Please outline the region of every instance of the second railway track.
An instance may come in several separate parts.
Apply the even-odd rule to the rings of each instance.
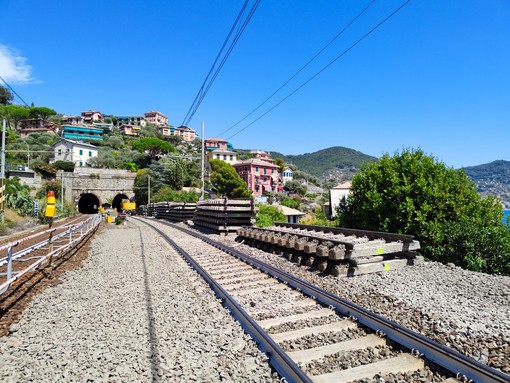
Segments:
[[[142,219],[144,223],[150,225],[169,241],[179,252],[207,281],[248,332],[268,355],[274,368],[289,381],[320,382],[335,382],[370,381],[374,376],[391,381],[454,382],[456,378],[481,382],[509,382],[509,376],[486,366],[386,319],[273,267],[190,231],[158,221]]]

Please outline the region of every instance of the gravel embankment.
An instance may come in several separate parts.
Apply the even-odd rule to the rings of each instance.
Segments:
[[[235,242],[235,235],[224,236],[210,235],[215,239],[249,254],[384,316],[440,342],[482,362],[510,374],[510,277],[495,276],[463,270],[454,266],[431,262],[388,272],[338,278],[328,275],[321,275],[308,267],[297,265],[278,255],[272,254]]]
[[[278,382],[278,377],[270,368],[265,357],[218,300],[202,279],[186,265],[182,259],[151,231],[140,227],[131,220],[126,226],[109,225],[93,240],[89,257],[81,269],[65,274],[60,284],[49,288],[35,298],[18,323],[11,326],[11,334],[0,341],[0,382],[140,382],[159,381],[186,382],[191,381],[210,382],[229,381]]]

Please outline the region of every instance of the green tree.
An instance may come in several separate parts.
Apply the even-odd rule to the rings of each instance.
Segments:
[[[137,205],[137,206],[144,205],[148,204],[148,180],[149,174],[148,169],[142,169],[137,171],[137,174],[135,178],[133,187],[135,195],[134,199]],[[153,191],[151,186],[151,188],[151,194]]]
[[[6,119],[8,124],[11,129],[17,130],[18,125],[20,121],[29,118],[29,109],[23,106],[15,105],[6,105],[4,106],[0,106],[0,116]]]
[[[147,152],[149,156],[152,160],[156,159],[158,155],[177,151],[172,145],[165,141],[155,137],[145,137],[140,139],[133,142],[132,145],[133,149],[138,151],[142,153]]]
[[[256,218],[256,226],[261,227],[272,226],[276,222],[286,222],[286,217],[280,210],[273,206],[267,205],[260,205],[258,211]]]
[[[54,116],[58,114],[55,110],[45,107],[34,107],[29,109],[29,118],[38,119],[42,120],[43,124],[47,122],[50,116]]]
[[[13,94],[11,93],[9,89],[5,87],[0,85],[0,105],[7,105],[11,103],[14,98]]]
[[[212,171],[210,178],[211,181],[218,193],[228,198],[246,198],[250,197],[252,192],[248,189],[246,183],[242,180],[233,166],[223,161],[215,159],[211,159],[210,164]]]
[[[506,260],[507,264],[510,259],[510,246],[508,246],[508,230],[501,232],[502,220],[502,207],[494,198],[481,199],[474,184],[466,175],[464,171],[450,168],[419,150],[407,149],[391,157],[386,153],[378,162],[364,165],[359,173],[354,176],[349,197],[341,201],[338,210],[339,225],[363,229],[411,234],[421,241],[421,252],[429,258],[444,262],[451,262],[470,269],[489,272],[508,273],[501,268],[501,262],[497,264],[486,259],[493,251]],[[494,228],[489,236],[483,230]],[[479,237],[488,238],[482,245]],[[462,234],[462,241],[458,238]]]
[[[55,168],[63,170],[66,172],[73,172],[75,167],[75,163],[71,161],[63,161],[59,160],[54,162],[53,165]]]
[[[52,164],[48,164],[44,162],[39,161],[35,161],[31,163],[31,168],[38,173],[42,175],[42,177],[46,179],[51,178],[55,178],[57,173],[57,169]]]
[[[307,190],[306,186],[303,185],[297,181],[288,181],[285,185],[285,189],[290,192],[293,193],[303,196],[305,195]]]

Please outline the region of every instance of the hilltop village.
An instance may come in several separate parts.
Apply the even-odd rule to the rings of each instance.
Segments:
[[[7,105],[0,108],[9,108],[9,113],[5,113],[8,129],[15,138],[7,139],[7,174],[23,178],[34,178],[36,187],[39,173],[46,179],[56,177],[50,166],[71,162],[75,168],[123,169],[135,172],[143,168],[157,173],[179,164],[181,174],[162,176],[154,187],[161,188],[165,184],[177,190],[199,190],[201,177],[200,170],[202,140],[194,129],[187,126],[173,126],[166,115],[156,110],[151,110],[140,115],[125,116],[105,114],[97,110],[87,110],[78,115],[64,115],[45,107],[28,108],[16,105]],[[260,148],[256,150],[242,150],[234,147],[232,143],[216,137],[204,137],[205,187],[209,187],[210,159],[219,159],[233,166],[252,194],[258,201],[264,203],[271,200],[272,195],[284,192],[294,196],[298,202],[288,204],[301,210],[322,209],[330,218],[335,215],[336,203],[341,197],[348,194],[352,177],[362,164],[377,159],[351,149],[336,147],[320,151],[321,162],[311,157],[304,162],[304,156],[285,156],[279,153],[270,153]],[[510,191],[505,179],[491,177],[496,164],[500,175],[502,169],[496,163],[465,169],[474,181],[482,195],[494,195],[500,198],[505,209],[510,207]],[[163,148],[162,143],[143,144],[149,138],[160,140],[169,146]],[[504,172],[509,173],[506,161],[499,161],[505,163]],[[327,160],[323,158],[334,158],[335,162]],[[169,180],[179,178],[175,183]]]
[[[161,189],[166,185],[175,190],[200,192],[200,169],[202,140],[194,129],[186,126],[173,126],[166,115],[154,109],[141,115],[125,116],[108,115],[96,110],[83,111],[80,115],[62,115],[46,111],[46,116],[31,114],[26,118],[8,120],[8,128],[21,139],[9,144],[10,154],[7,162],[10,175],[22,178],[38,178],[38,174],[42,174],[43,178],[59,178],[47,167],[69,163],[73,164],[76,173],[88,169],[122,169],[135,172],[145,168],[155,174],[152,188]],[[233,166],[256,200],[263,203],[274,200],[271,196],[284,192],[288,195],[293,195],[297,203],[287,203],[289,209],[296,208],[303,210],[328,209],[326,213],[330,215],[328,189],[332,187],[334,193],[347,194],[349,184],[332,178],[323,190],[323,182],[316,177],[299,170],[296,165],[285,163],[281,158],[273,158],[270,153],[263,150],[236,150],[231,143],[220,138],[206,137],[204,141],[205,189],[209,191],[210,160],[214,159],[221,160]],[[139,191],[139,201],[146,197],[145,192]],[[175,171],[183,174],[172,174],[172,167],[181,167]],[[161,197],[157,194],[153,194],[152,202]],[[304,215],[300,210],[293,213]],[[335,189],[338,184],[341,190]]]

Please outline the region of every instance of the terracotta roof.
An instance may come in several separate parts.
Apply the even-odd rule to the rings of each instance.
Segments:
[[[332,189],[350,189],[352,185],[352,182],[350,181],[346,181],[346,182],[339,184],[333,187]]]
[[[278,168],[280,167],[271,162],[265,161],[261,159],[257,158],[252,158],[254,159],[249,159],[241,161],[236,162],[233,166],[244,165],[256,165],[269,167]]]
[[[296,216],[298,215],[301,216],[306,214],[300,211],[286,206],[281,205],[277,207],[279,208],[278,209],[282,211],[282,213],[286,216]]]

